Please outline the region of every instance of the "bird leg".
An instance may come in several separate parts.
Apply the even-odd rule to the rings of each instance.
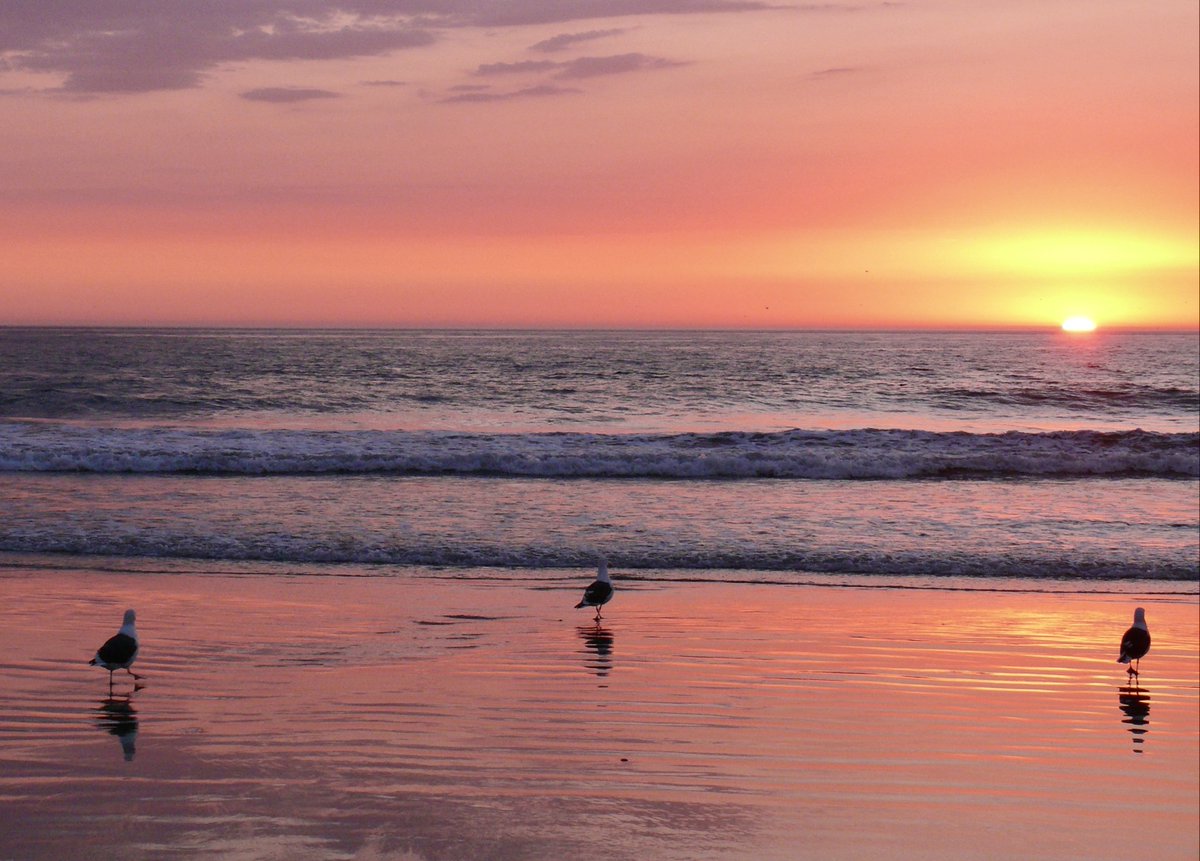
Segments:
[[[134,680],[140,680],[145,677],[133,673],[127,666],[126,671],[132,676]],[[110,676],[111,679],[111,673]]]

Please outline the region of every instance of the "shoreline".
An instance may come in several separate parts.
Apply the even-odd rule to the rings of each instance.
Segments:
[[[550,586],[557,584],[570,589],[594,570],[590,563],[576,567],[492,567],[472,565],[427,565],[386,562],[331,562],[221,559],[155,556],[123,556],[0,550],[0,578],[7,572],[51,571],[179,576],[375,578],[385,580],[410,579],[466,583],[503,581],[518,586]],[[635,588],[709,583],[792,588],[820,588],[998,593],[1160,596],[1200,599],[1200,579],[1150,578],[1091,578],[1083,575],[1050,577],[994,577],[966,574],[910,575],[779,570],[650,568],[646,569],[621,569],[616,575],[618,581]]]

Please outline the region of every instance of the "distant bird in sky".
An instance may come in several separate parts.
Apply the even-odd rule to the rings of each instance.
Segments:
[[[587,606],[596,607],[596,619],[598,622],[601,617],[600,607],[610,601],[613,596],[613,588],[608,571],[606,559],[601,558],[598,568],[597,579],[586,588],[581,602],[576,605],[576,609]]]
[[[1151,644],[1151,638],[1145,618],[1145,610],[1139,607],[1135,609],[1133,625],[1124,633],[1121,642],[1118,663],[1128,664],[1132,661],[1135,665],[1128,668],[1129,676],[1137,676],[1140,659],[1148,652]]]
[[[124,612],[123,623],[117,634],[110,638],[103,644],[89,663],[109,671],[110,688],[112,684],[112,672],[123,668],[136,680],[143,678],[131,671],[130,666],[137,657],[139,645],[135,627],[135,610],[129,609]]]

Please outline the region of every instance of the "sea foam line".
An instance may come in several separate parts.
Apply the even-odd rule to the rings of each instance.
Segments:
[[[647,579],[645,572],[669,570],[722,580],[721,571],[733,579],[741,579],[737,572],[797,572],[913,578],[964,577],[985,579],[1022,578],[1089,581],[1150,580],[1200,582],[1200,568],[1194,558],[1168,554],[1095,554],[999,551],[967,553],[931,550],[896,552],[858,548],[770,549],[731,551],[713,547],[683,552],[661,548],[621,550],[614,563],[630,579]],[[580,546],[549,547],[422,543],[396,547],[369,541],[349,544],[263,536],[241,536],[165,533],[151,530],[122,533],[62,534],[8,534],[0,527],[0,553],[49,555],[59,557],[185,560],[232,563],[276,563],[323,566],[350,565],[428,567],[451,569],[485,568],[521,572],[591,566],[595,548]]]
[[[215,430],[180,428],[105,428],[26,422],[0,423],[0,471],[236,475],[369,474],[499,476],[556,478],[801,479],[880,479],[1032,477],[1200,477],[1200,433],[1070,431],[985,434],[888,429],[660,434],[538,433],[522,434],[380,431]]]

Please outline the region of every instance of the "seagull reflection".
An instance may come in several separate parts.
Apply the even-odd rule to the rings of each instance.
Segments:
[[[138,718],[132,703],[132,693],[121,697],[108,697],[100,701],[95,718],[99,727],[118,738],[126,761],[132,761],[136,752],[136,742],[138,730]]]
[[[1133,751],[1141,754],[1148,733],[1150,704],[1149,691],[1136,686],[1123,686],[1118,688],[1120,709],[1126,715],[1122,719],[1122,723],[1129,725],[1129,731],[1133,736]]]
[[[588,650],[594,654],[588,654],[585,667],[601,677],[607,676],[612,667],[612,652],[614,637],[611,631],[597,624],[592,626],[582,626],[577,629]]]

